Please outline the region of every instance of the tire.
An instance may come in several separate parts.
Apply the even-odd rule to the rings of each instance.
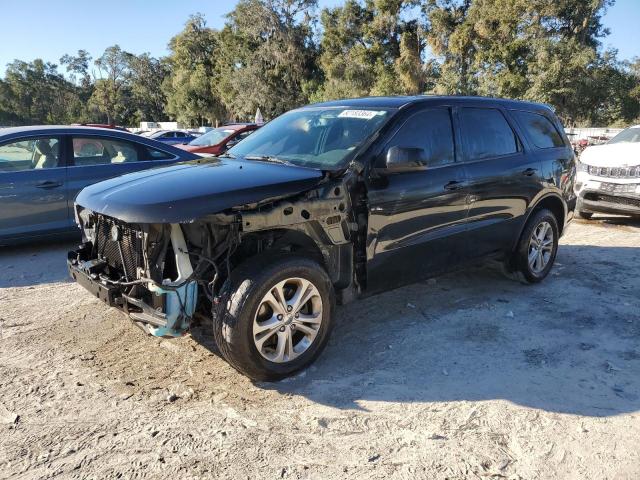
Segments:
[[[585,220],[589,220],[592,218],[593,214],[592,212],[588,212],[579,210],[576,210],[576,215],[577,217]]]
[[[275,381],[286,377],[304,368],[314,361],[327,344],[333,325],[333,315],[335,307],[335,294],[330,280],[326,272],[317,262],[305,257],[294,255],[278,255],[248,260],[233,272],[223,286],[220,301],[213,309],[213,327],[215,341],[221,353],[231,366],[254,381]],[[294,318],[296,311],[280,314],[285,308],[283,302],[265,301],[266,297],[276,301],[280,293],[294,292],[294,296],[303,290],[313,295]],[[285,299],[286,303],[294,304],[294,298]],[[254,333],[264,327],[266,332]],[[307,318],[315,323],[304,323]],[[311,286],[304,287],[304,282],[308,282]],[[313,329],[316,334],[308,334]],[[318,326],[317,319],[321,319]]]
[[[559,238],[559,230],[556,218],[551,211],[545,209],[541,209],[533,213],[525,226],[512,260],[512,264],[515,268],[515,272],[521,280],[527,283],[539,283],[548,275],[553,266],[557,254]],[[549,243],[549,237],[545,236],[542,242],[532,239],[535,231],[537,239],[542,232],[542,228],[551,235]],[[536,259],[532,265],[530,260],[534,250],[540,252],[542,256],[540,261],[538,255],[534,255]],[[539,245],[545,245],[539,248]]]

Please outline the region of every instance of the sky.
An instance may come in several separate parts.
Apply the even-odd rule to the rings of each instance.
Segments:
[[[141,0],[114,0],[90,2],[83,0],[20,0],[3,9],[0,33],[0,76],[4,76],[6,65],[14,59],[29,61],[38,58],[58,64],[60,57],[67,53],[73,54],[80,49],[85,49],[96,59],[108,46],[119,44],[123,49],[136,54],[147,52],[154,56],[167,55],[167,45],[171,37],[180,31],[190,14],[200,12],[204,14],[210,27],[219,28],[223,26],[226,13],[233,9],[236,0],[156,0],[152,2]],[[604,24],[612,33],[602,41],[604,46],[618,49],[620,59],[630,59],[640,55],[640,0],[616,0],[615,5],[609,9],[604,18]],[[342,0],[319,0],[320,8],[342,4]]]

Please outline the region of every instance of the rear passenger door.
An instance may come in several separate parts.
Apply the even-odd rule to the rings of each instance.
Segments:
[[[428,166],[423,170],[389,173],[371,179],[367,191],[369,210],[367,249],[367,291],[371,293],[386,290],[432,276],[445,270],[458,262],[464,241],[467,197],[463,167],[457,160],[451,111],[448,107],[424,109],[413,114],[403,121],[385,144],[375,164],[381,166],[389,149],[395,147],[421,149],[428,160]]]
[[[70,154],[68,172],[69,208],[73,219],[73,204],[78,193],[85,187],[103,180],[132,172],[172,163],[177,157],[166,152],[149,147],[145,145],[118,138],[90,135],[73,135],[68,138]]]
[[[508,250],[514,245],[525,217],[524,216],[530,203],[542,188],[540,177],[541,173],[541,163],[535,156],[527,152],[514,123],[502,109],[481,107],[460,107],[456,111],[463,145],[465,169],[469,184],[469,205],[465,254],[468,259]]]
[[[574,152],[567,138],[561,133],[563,129],[559,121],[543,111],[534,112],[528,111],[513,110],[509,113],[514,117],[526,136],[531,149],[540,160],[542,167],[541,176],[546,187],[556,189],[570,205],[575,202],[574,179]]]

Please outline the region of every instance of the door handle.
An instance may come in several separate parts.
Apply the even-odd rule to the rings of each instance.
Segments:
[[[38,183],[35,185],[37,188],[46,189],[51,189],[56,188],[62,186],[62,182],[48,181],[45,181]]]
[[[459,181],[449,181],[444,187],[445,190],[449,191],[453,191],[458,190],[464,187],[464,183]]]
[[[536,168],[528,168],[522,172],[523,175],[528,176],[533,176],[535,173],[536,175],[537,170]]]

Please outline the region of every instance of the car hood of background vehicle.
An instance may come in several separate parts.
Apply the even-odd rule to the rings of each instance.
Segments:
[[[616,143],[612,144],[607,144],[588,147],[580,156],[580,161],[585,164],[601,167],[627,167],[640,165],[640,143]]]
[[[175,144],[174,147],[190,152],[195,152],[196,154],[198,150],[209,148],[206,146],[199,146],[187,144]]]
[[[76,200],[79,205],[99,213],[119,219],[128,223],[185,223],[208,214],[215,214],[232,207],[259,202],[265,200],[300,193],[315,186],[323,176],[323,171],[301,167],[257,161],[237,160],[225,158],[211,158],[128,174],[88,186],[80,192]]]

